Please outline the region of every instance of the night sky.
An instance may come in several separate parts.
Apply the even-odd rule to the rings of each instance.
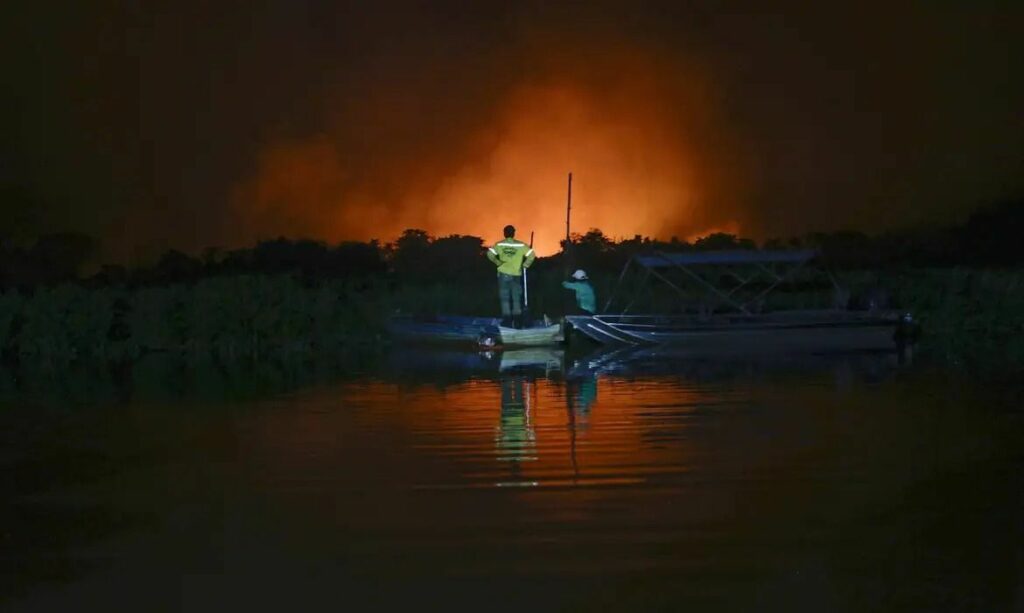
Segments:
[[[237,247],[280,235],[329,240],[394,239],[403,228],[420,227],[436,235],[473,234],[495,239],[506,222],[536,232],[542,255],[553,251],[564,233],[565,174],[574,172],[574,231],[599,227],[614,236],[690,237],[717,229],[759,238],[844,229],[877,231],[901,226],[958,222],[979,204],[1024,195],[1024,96],[1020,66],[1024,51],[1024,3],[921,2],[787,4],[740,3],[514,2],[495,4],[269,0],[246,2],[92,0],[75,4],[14,0],[0,26],[5,47],[0,155],[4,237],[22,241],[45,232],[78,231],[100,237],[108,258],[135,261],[172,247],[197,252],[208,246]]]

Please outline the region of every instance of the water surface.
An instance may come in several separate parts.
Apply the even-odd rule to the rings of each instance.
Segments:
[[[24,399],[9,395],[1,415],[4,483],[1,603],[12,610],[196,610],[314,608],[372,609],[414,605],[433,610],[463,605],[482,610],[1011,610],[1024,606],[1021,510],[1022,424],[1017,390],[977,385],[945,370],[902,364],[889,354],[701,361],[664,351],[608,352],[566,356],[560,351],[525,351],[491,354],[400,350],[338,376],[268,387],[268,370],[232,378],[221,370],[160,370],[167,394],[149,393],[140,369],[89,402]],[[216,380],[215,393],[195,393],[204,380]]]

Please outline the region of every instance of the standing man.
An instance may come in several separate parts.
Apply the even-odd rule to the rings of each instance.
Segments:
[[[504,239],[488,250],[487,257],[497,268],[498,285],[502,316],[502,325],[507,327],[512,326],[519,328],[523,327],[522,316],[522,301],[523,295],[522,278],[523,270],[532,264],[535,257],[534,250],[527,244],[515,238],[515,228],[508,224],[504,229]]]

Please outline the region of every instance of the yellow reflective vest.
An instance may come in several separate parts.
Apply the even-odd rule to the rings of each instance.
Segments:
[[[532,263],[535,257],[534,250],[525,243],[514,238],[506,238],[488,249],[487,256],[489,260],[497,266],[498,272],[513,276],[521,276],[523,268],[528,268]]]

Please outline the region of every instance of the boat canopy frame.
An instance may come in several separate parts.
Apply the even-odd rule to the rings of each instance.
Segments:
[[[665,283],[683,297],[689,299],[693,297],[659,269],[679,270],[709,295],[745,314],[751,314],[752,307],[786,281],[792,280],[795,275],[820,256],[820,252],[812,249],[795,250],[735,250],[688,252],[667,252],[656,251],[632,256],[624,266],[602,312],[608,314],[620,290],[628,272],[634,263],[643,270],[643,285],[651,275]],[[727,290],[716,286],[696,272],[695,267],[718,267],[719,272],[735,279],[738,284]],[[770,284],[754,295],[744,300],[739,298],[739,291],[753,282],[765,279]],[[637,297],[635,293],[633,298],[619,314],[624,316],[633,305]],[[840,289],[833,275],[825,267],[824,271],[835,288]]]

